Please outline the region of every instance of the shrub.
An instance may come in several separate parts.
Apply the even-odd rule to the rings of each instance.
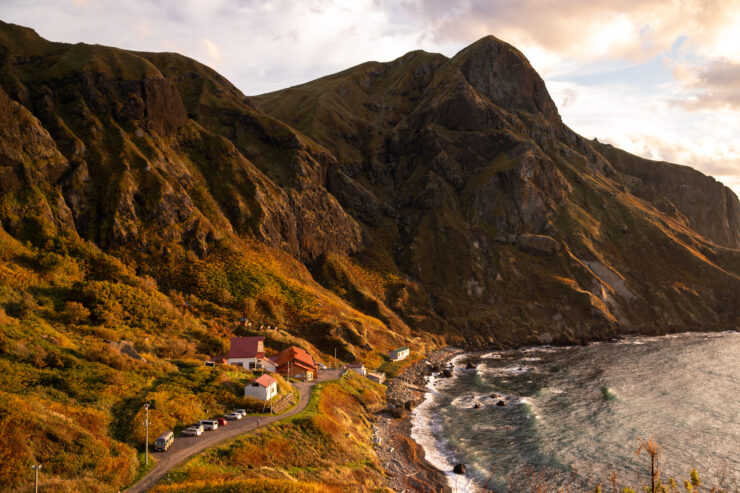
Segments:
[[[65,303],[62,313],[62,316],[65,321],[72,324],[79,324],[88,320],[91,312],[81,303],[74,301],[69,301]]]

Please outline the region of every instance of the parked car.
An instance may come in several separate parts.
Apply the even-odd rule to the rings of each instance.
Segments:
[[[154,447],[156,451],[161,451],[161,452],[165,451],[173,444],[174,440],[174,433],[171,431],[166,431],[159,436],[155,442]]]
[[[242,415],[240,413],[232,412],[234,413],[229,413],[224,416],[225,419],[230,420],[237,420],[242,419]]]
[[[317,364],[318,369],[325,370],[327,369],[326,365],[324,364],[319,363],[318,366]]]
[[[247,413],[245,409],[237,409],[237,410],[233,412],[238,413],[242,416],[243,417],[244,417],[248,414]]]
[[[218,428],[219,424],[217,420],[201,420],[199,423],[203,426],[205,431],[215,430]]]
[[[199,422],[192,424],[189,427],[198,429],[201,432],[199,433],[203,433],[205,431],[205,427]]]
[[[226,426],[228,423],[227,419],[223,418],[217,418],[216,422],[217,421],[219,425],[220,426]]]
[[[189,437],[199,436],[203,433],[202,429],[194,427],[191,427],[184,429],[181,433],[182,436],[191,436]]]

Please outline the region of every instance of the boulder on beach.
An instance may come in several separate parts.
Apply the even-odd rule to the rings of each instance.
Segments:
[[[504,400],[500,400],[495,404],[498,406],[506,406],[506,404]]]
[[[454,466],[453,471],[455,473],[460,475],[465,474],[466,470],[466,466],[463,463],[459,463]]]
[[[441,372],[440,376],[444,378],[449,378],[453,376],[452,370],[446,369]]]
[[[477,367],[470,361],[468,361],[465,368],[468,369],[474,369]]]
[[[408,414],[408,410],[403,407],[392,407],[390,411],[392,416],[395,418],[404,418],[409,415]]]
[[[481,406],[481,404],[476,402],[474,405],[475,410],[476,409],[479,409]]]

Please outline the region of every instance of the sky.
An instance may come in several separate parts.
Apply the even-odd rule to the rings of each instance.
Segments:
[[[168,51],[182,53],[214,68],[249,96],[302,83],[370,60],[389,61],[417,48],[450,56],[489,33],[519,48],[544,79],[565,123],[581,135],[608,143],[644,157],[689,165],[720,180],[740,195],[740,0],[515,0],[149,0],[0,0],[0,20],[34,28],[41,36],[53,41],[95,43],[142,51]]]

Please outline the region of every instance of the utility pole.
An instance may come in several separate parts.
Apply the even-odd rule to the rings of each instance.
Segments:
[[[149,420],[148,415],[149,407],[149,403],[145,403],[144,406],[146,413],[144,424],[146,430],[145,439],[145,466],[148,466],[148,448],[149,426]]]
[[[337,360],[337,355],[336,357],[337,351],[337,349],[335,345],[334,356],[334,362],[335,368],[338,368],[339,366]]]
[[[42,467],[42,465],[34,465],[30,467],[35,470],[35,493],[38,493],[38,475],[39,471]]]

